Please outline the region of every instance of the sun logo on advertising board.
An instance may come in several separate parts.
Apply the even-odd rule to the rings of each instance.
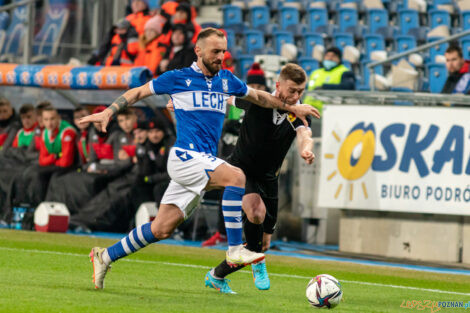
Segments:
[[[337,169],[327,175],[327,180],[331,181],[339,174],[342,178],[346,180],[349,196],[349,200],[352,201],[354,197],[354,182],[358,180],[364,176],[370,168],[374,159],[375,149],[375,129],[373,124],[366,126],[362,122],[355,125],[349,132],[344,140],[334,130],[331,134],[340,145],[337,154],[331,153],[325,153],[324,157],[327,161],[336,159]],[[343,189],[343,183],[338,184],[334,196],[336,200],[339,197]],[[360,184],[364,198],[367,199],[368,195],[366,184],[362,181]]]

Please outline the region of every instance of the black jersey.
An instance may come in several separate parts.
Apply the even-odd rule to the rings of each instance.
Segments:
[[[234,151],[229,159],[234,165],[239,166],[244,170],[246,175],[254,177],[258,179],[269,179],[277,177],[278,171],[296,135],[296,128],[304,126],[303,122],[290,112],[264,108],[254,105],[243,99],[237,98],[235,102],[236,106],[246,110],[245,116],[240,129],[240,134]],[[307,122],[311,123],[309,117]]]

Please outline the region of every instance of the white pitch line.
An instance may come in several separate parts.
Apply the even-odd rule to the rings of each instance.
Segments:
[[[417,287],[394,285],[359,281],[341,280],[341,282],[355,284],[371,286],[393,288],[398,289],[402,289],[415,290],[435,293],[459,295],[470,296],[470,293],[466,293],[433,289],[421,288]],[[203,269],[210,269],[211,267],[201,265],[178,263],[132,259],[121,259],[120,261],[128,262],[133,263],[156,264],[172,266],[179,267],[196,268]],[[84,254],[61,252],[44,250],[30,249],[11,248],[5,247],[0,247],[0,250],[4,250],[11,251],[33,253],[48,254],[72,256],[77,257],[82,257],[84,258],[88,256]],[[293,278],[309,280],[312,278],[310,277],[297,275],[274,273],[270,272],[269,275],[278,277]],[[247,273],[251,274],[251,271],[243,270],[239,272]]]

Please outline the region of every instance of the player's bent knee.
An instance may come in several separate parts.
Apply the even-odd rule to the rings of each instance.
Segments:
[[[260,208],[256,209],[251,211],[252,212],[246,213],[247,217],[250,222],[254,224],[260,224],[264,222],[265,216],[265,212],[264,208]]]
[[[232,170],[232,172],[229,178],[229,185],[244,188],[245,186],[246,178],[244,173],[241,169],[234,167]]]

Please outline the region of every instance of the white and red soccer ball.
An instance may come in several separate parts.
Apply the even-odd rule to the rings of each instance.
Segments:
[[[330,309],[336,307],[340,302],[342,298],[342,288],[340,283],[337,279],[330,275],[326,274],[321,274],[311,279],[307,286],[306,291],[306,296],[308,300],[311,305],[317,308],[325,308]]]

